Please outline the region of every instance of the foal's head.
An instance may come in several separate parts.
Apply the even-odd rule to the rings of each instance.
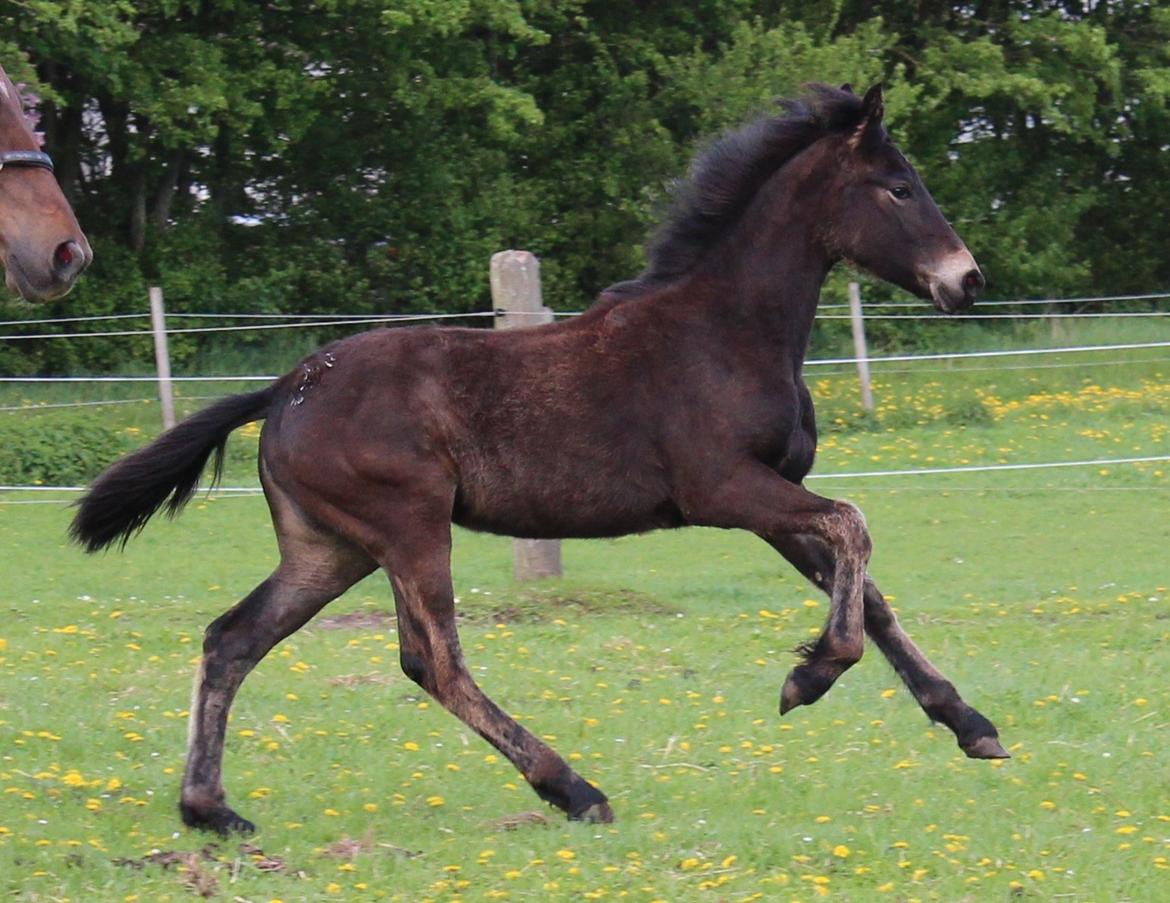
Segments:
[[[860,101],[854,123],[829,140],[837,155],[836,184],[829,193],[827,241],[831,255],[844,259],[923,298],[929,298],[940,311],[952,313],[971,305],[986,282],[972,255],[940,211],[913,167],[892,143],[882,123],[884,109],[880,85],[872,87]]]
[[[813,84],[803,98],[781,102],[786,112],[783,116],[763,118],[726,134],[696,159],[687,178],[676,187],[674,209],[648,248],[648,267],[636,280],[610,288],[611,294],[626,295],[675,281],[704,267],[719,266],[744,254],[770,254],[769,240],[789,240],[783,229],[793,224],[807,225],[826,264],[844,259],[933,302],[943,312],[953,312],[970,305],[985,282],[971,254],[943,216],[913,168],[891,142],[882,123],[883,105],[880,87],[875,86],[862,99],[848,90]],[[741,231],[761,228],[761,219],[783,226],[781,232],[762,236]]]

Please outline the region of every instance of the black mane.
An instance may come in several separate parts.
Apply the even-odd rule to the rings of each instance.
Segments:
[[[849,91],[822,85],[810,85],[802,98],[778,100],[785,112],[782,116],[761,118],[726,134],[695,158],[687,177],[675,184],[670,212],[647,246],[648,267],[634,280],[620,283],[606,290],[608,294],[629,295],[675,280],[693,269],[729,226],[736,222],[766,180],[802,150],[828,134],[850,130],[860,123],[863,114],[862,99]]]

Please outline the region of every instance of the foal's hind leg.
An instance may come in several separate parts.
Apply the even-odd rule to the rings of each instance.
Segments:
[[[865,629],[894,668],[930,719],[945,724],[955,735],[959,745],[971,758],[1005,758],[1009,755],[999,742],[997,730],[989,720],[964,701],[954,686],[929,660],[904,631],[892,610],[872,580],[867,575],[864,586]],[[823,544],[806,537],[791,537],[775,543],[775,547],[803,574],[821,589],[828,591],[832,584],[835,563],[831,551]]]
[[[225,834],[232,831],[251,832],[255,826],[228,807],[222,782],[222,757],[229,709],[243,679],[274,645],[300,628],[324,606],[374,569],[374,563],[362,554],[326,538],[313,544],[303,533],[297,537],[281,535],[282,562],[275,572],[239,603],[206,628],[203,657],[196,679],[190,714],[187,759],[181,794],[180,813],[186,825]]]
[[[401,665],[404,672],[457,717],[484,738],[512,762],[542,799],[565,812],[570,819],[606,822],[614,820],[605,795],[577,775],[558,754],[497,707],[477,685],[465,666],[456,629],[453,593],[450,574],[450,526],[445,523],[424,527],[415,519],[408,536],[389,553],[384,565],[392,580],[398,620]]]

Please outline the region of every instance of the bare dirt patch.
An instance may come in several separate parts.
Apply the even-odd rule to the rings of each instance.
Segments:
[[[220,895],[220,876],[234,882],[242,868],[250,868],[269,873],[283,872],[299,878],[307,877],[304,871],[290,869],[283,858],[266,854],[259,846],[242,841],[234,854],[222,852],[218,844],[210,843],[196,851],[156,850],[140,858],[125,858],[112,860],[113,864],[140,871],[153,864],[165,871],[174,867],[184,887],[200,897],[211,898]]]
[[[545,814],[538,811],[528,811],[511,815],[503,816],[484,823],[484,827],[495,830],[515,831],[523,827],[548,825],[552,820]]]
[[[329,858],[351,861],[361,855],[375,853],[389,854],[409,859],[423,857],[422,851],[411,850],[391,844],[374,840],[372,834],[368,833],[361,838],[351,838],[347,836],[328,845],[322,854]]]

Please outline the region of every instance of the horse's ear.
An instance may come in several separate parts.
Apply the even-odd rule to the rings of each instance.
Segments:
[[[845,82],[840,87],[840,91],[850,94],[854,94],[851,83]]]

